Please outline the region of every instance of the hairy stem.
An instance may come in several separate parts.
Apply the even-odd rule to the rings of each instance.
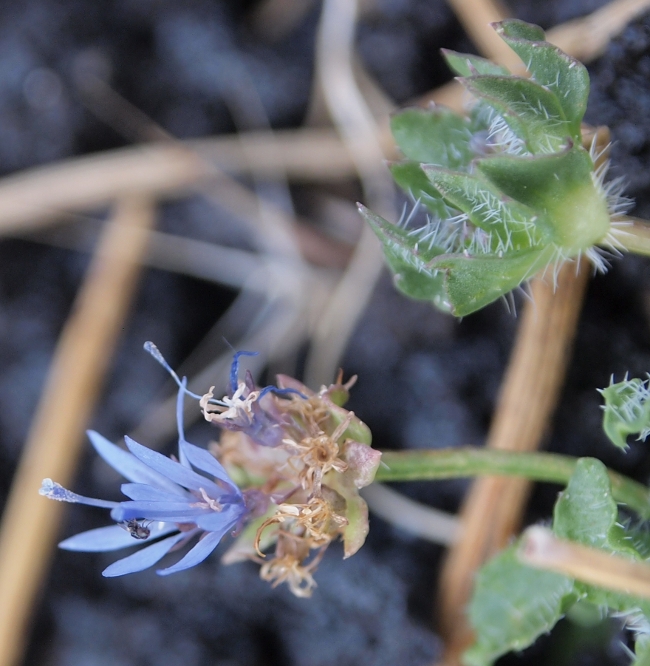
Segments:
[[[626,251],[642,255],[650,256],[650,221],[629,216],[625,216],[623,220],[630,224],[619,229],[623,233],[616,234],[616,238],[621,244]]]
[[[566,484],[571,477],[578,459],[574,457],[548,453],[526,453],[468,447],[438,450],[386,451],[382,454],[382,463],[375,479],[383,482],[445,479],[478,476],[482,475],[517,476],[532,480]],[[621,474],[608,470],[614,498],[620,503],[628,506],[644,518],[650,518],[650,491],[643,485]]]

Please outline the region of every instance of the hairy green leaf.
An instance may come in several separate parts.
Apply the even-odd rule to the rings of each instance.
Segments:
[[[470,162],[473,156],[470,146],[471,133],[468,120],[443,107],[436,107],[430,110],[418,109],[408,109],[394,115],[391,119],[391,131],[400,149],[407,158],[419,163],[435,164],[456,169],[466,167]]]
[[[524,142],[529,152],[535,154],[555,153],[561,149],[572,135],[572,129],[556,96],[549,90],[531,80],[512,76],[474,76],[460,80],[464,86],[475,96],[492,107],[505,121],[513,132]]]
[[[420,163],[412,161],[404,161],[400,162],[393,162],[388,166],[396,183],[415,200],[421,201],[431,213],[440,218],[446,218],[449,214],[448,208],[443,199],[440,193],[432,184],[425,174],[421,167]]]
[[[619,523],[617,506],[612,496],[611,484],[605,465],[595,458],[581,458],[577,463],[576,468],[565,491],[561,493],[554,510],[553,530],[556,536],[637,560],[643,559],[635,547],[634,534]],[[650,617],[650,602],[636,597],[577,582],[576,589],[585,600],[597,606],[618,612],[643,613],[646,617]]]
[[[518,55],[531,73],[535,81],[555,94],[571,126],[571,136],[576,142],[580,140],[580,125],[586,109],[589,92],[589,75],[584,65],[555,46],[545,41],[544,33],[540,28],[515,20],[508,20],[494,25],[497,32],[501,37]]]
[[[470,616],[478,641],[465,655],[465,663],[469,666],[487,666],[497,657],[510,650],[517,650],[531,644],[541,633],[549,631],[565,612],[578,600],[609,611],[628,614],[647,623],[650,613],[650,601],[615,592],[579,582],[561,575],[527,567],[516,559],[516,545],[499,555],[482,568],[470,607]],[[618,522],[618,508],[612,496],[611,483],[605,465],[592,457],[577,460],[576,468],[564,492],[560,494],[554,510],[553,531],[558,537],[635,559],[643,559],[635,547],[632,532]]]
[[[568,539],[586,545],[612,551],[616,550],[610,542],[610,531],[617,521],[618,509],[612,496],[611,485],[605,465],[595,458],[582,458],[577,461],[576,468],[566,488],[559,496],[554,509],[553,532],[560,538]]]
[[[520,650],[532,644],[540,634],[548,632],[562,616],[568,606],[575,602],[574,584],[572,579],[562,575],[530,568],[519,561],[516,555],[516,546],[513,545],[495,557],[482,568],[477,576],[474,594],[469,607],[469,617],[476,634],[476,643],[463,655],[463,662],[468,666],[489,666],[498,657],[512,650]]]
[[[538,243],[541,239],[538,226],[532,221],[536,216],[533,210],[507,197],[491,184],[479,176],[449,170],[424,164],[422,169],[430,181],[451,205],[468,214],[470,222],[491,234],[490,251],[494,253],[525,250]]]
[[[392,249],[400,254],[418,270],[432,272],[428,268],[429,262],[442,253],[442,248],[420,241],[418,236],[413,234],[407,230],[386,220],[359,203],[358,207],[361,214],[374,230],[385,250]]]
[[[445,283],[448,300],[452,313],[457,316],[465,316],[487,305],[510,291],[548,264],[552,255],[550,247],[523,251],[499,257],[495,255],[487,256],[441,255],[433,260],[429,266],[446,273]]]
[[[575,470],[566,488],[559,496],[554,508],[553,532],[559,537],[636,559],[642,559],[639,553],[634,546],[634,539],[618,521],[618,508],[612,494],[611,482],[605,465],[597,459],[585,457],[578,460]]]
[[[418,300],[427,300],[446,312],[451,311],[444,281],[444,274],[431,269],[429,265],[433,258],[443,252],[442,248],[419,242],[417,236],[410,235],[406,230],[391,223],[359,204],[359,211],[375,232],[381,243],[386,260],[393,274],[395,286],[405,295]]]

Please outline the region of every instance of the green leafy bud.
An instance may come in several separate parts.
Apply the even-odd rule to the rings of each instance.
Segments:
[[[424,223],[416,208],[404,223],[392,224],[362,208],[362,213],[378,235],[398,289],[412,298],[427,300],[459,317],[470,313],[500,298],[539,272],[585,255],[602,271],[607,267],[595,246],[602,244],[611,247],[616,244],[612,222],[625,209],[617,186],[603,184],[606,166],[594,166],[598,156],[582,148],[580,130],[589,90],[589,81],[585,66],[545,41],[541,28],[514,19],[493,26],[506,43],[522,58],[532,78],[512,76],[502,67],[476,56],[444,51],[445,59],[477,101],[467,119],[444,108],[410,109],[395,115],[390,122],[394,137],[406,160],[389,165],[397,184],[428,211]]]
[[[630,435],[637,434],[639,440],[645,440],[650,433],[650,397],[649,380],[644,381],[637,378],[630,379],[626,377],[624,381],[616,383],[612,381],[608,387],[599,391],[605,400],[603,420],[603,429],[614,445],[623,450],[628,448],[626,439]]]

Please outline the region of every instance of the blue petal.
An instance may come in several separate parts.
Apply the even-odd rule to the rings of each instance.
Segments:
[[[132,500],[143,500],[173,502],[178,502],[182,499],[179,495],[170,493],[166,491],[158,489],[146,484],[136,483],[121,484],[121,492]]]
[[[66,489],[64,487],[48,478],[43,480],[39,490],[39,494],[53,500],[75,503],[81,503],[87,505],[103,508],[108,508],[112,509],[119,506],[119,502],[100,500],[83,496]]]
[[[96,451],[104,460],[129,481],[148,484],[181,495],[184,491],[176,484],[164,475],[146,465],[132,454],[115,445],[95,431],[89,430],[87,433]]]
[[[206,491],[208,495],[214,498],[218,498],[223,492],[215,483],[203,476],[191,470],[163,455],[139,444],[127,436],[125,440],[128,448],[138,459],[153,469],[186,488],[198,491],[202,488]]]
[[[142,540],[134,539],[128,531],[117,525],[94,529],[77,534],[59,543],[60,548],[71,551],[88,552],[106,552],[143,544]],[[178,529],[175,524],[163,523],[158,523],[149,526],[150,532],[149,540],[168,534]]]
[[[198,527],[207,531],[224,533],[229,529],[233,528],[241,518],[246,511],[245,507],[241,504],[225,505],[221,512],[213,512],[203,515],[197,516],[195,520]]]
[[[172,513],[190,511],[197,513],[207,510],[206,506],[195,507],[196,501],[187,500],[183,501],[178,497],[179,501],[170,501],[167,497],[165,501],[153,500],[127,500],[119,504],[119,508],[138,510],[142,512],[141,515],[142,518],[147,518],[147,512],[164,510]]]
[[[189,503],[151,502],[143,500],[141,501],[126,501],[121,503],[111,511],[111,517],[117,522],[133,519],[157,520],[155,521],[182,523],[195,522],[198,517],[211,510],[194,506]]]
[[[159,570],[156,573],[163,576],[178,572],[194,566],[205,560],[213,551],[218,545],[225,531],[223,533],[213,532],[207,532],[191,550],[178,562],[174,565],[165,569]]]
[[[180,448],[185,454],[192,465],[197,468],[223,481],[233,488],[239,493],[239,489],[230,478],[225,469],[211,453],[206,450],[184,441],[179,442]]]
[[[106,577],[113,577],[141,571],[152,566],[165,556],[173,546],[188,535],[188,533],[180,533],[145,547],[133,554],[119,560],[112,564],[103,571],[102,575]]]

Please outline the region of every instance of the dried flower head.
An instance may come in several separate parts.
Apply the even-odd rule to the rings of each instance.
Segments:
[[[260,574],[262,579],[271,583],[274,588],[282,583],[287,583],[291,592],[296,596],[304,598],[310,597],[316,584],[312,575],[323,557],[326,546],[321,547],[315,555],[309,561],[312,545],[309,540],[289,532],[281,530],[278,535],[275,556],[272,560],[262,563]]]
[[[249,470],[255,470],[260,488],[264,488],[273,502],[266,517],[251,525],[224,558],[230,562],[248,558],[260,561],[260,557],[271,558],[263,564],[261,576],[276,583],[287,582],[291,590],[300,596],[309,596],[315,585],[312,575],[326,548],[334,540],[343,537],[345,558],[354,554],[363,543],[368,530],[367,506],[357,491],[372,482],[380,460],[380,453],[370,448],[370,431],[354,414],[342,407],[356,378],[344,384],[340,374],[336,382],[315,392],[290,377],[278,376],[278,391],[266,391],[260,408],[282,433],[282,438],[273,448],[261,444],[243,429],[236,433],[224,431],[221,441],[215,448],[227,469],[238,481]],[[271,550],[275,544],[274,552],[264,556],[262,551]],[[255,387],[249,387],[248,397],[256,391]],[[259,396],[250,407],[261,402]]]

